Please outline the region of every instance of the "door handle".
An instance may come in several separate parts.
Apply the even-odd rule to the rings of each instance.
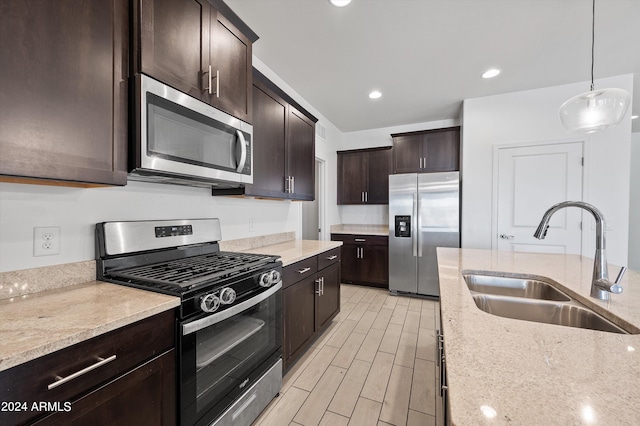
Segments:
[[[313,281],[319,286],[317,286],[317,290],[314,292],[319,296],[321,296],[321,278],[319,278]]]
[[[337,258],[339,256],[335,255],[330,256],[326,257],[327,260],[333,260]]]
[[[297,273],[302,274],[306,273],[306,272],[310,271],[311,268],[310,267],[306,267],[296,271]]]
[[[412,255],[417,258],[417,244],[416,227],[417,223],[414,223],[414,226],[412,232],[411,230],[412,246]],[[414,191],[413,195],[412,214],[414,221],[417,217],[418,212],[417,205],[417,195]]]
[[[236,130],[237,139],[237,143],[240,147],[240,157],[236,171],[236,172],[241,173],[245,166],[247,157],[247,152],[246,141],[243,134],[241,130]],[[237,148],[236,151],[237,154]]]
[[[514,235],[499,234],[499,238],[505,240],[510,240],[514,239]]]

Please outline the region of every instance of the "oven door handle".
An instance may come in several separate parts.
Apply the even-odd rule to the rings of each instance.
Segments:
[[[270,297],[282,288],[282,282],[281,280],[266,291],[252,298],[223,311],[189,323],[182,325],[182,335],[188,335],[225,320],[258,304]]]

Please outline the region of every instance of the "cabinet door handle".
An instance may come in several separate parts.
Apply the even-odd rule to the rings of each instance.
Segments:
[[[295,176],[292,176],[291,179],[291,193],[295,193]]]
[[[218,99],[220,96],[220,81],[219,70],[216,70],[216,90],[215,94]]]
[[[365,191],[365,203],[368,203],[368,191]]]
[[[321,277],[321,295],[320,293],[321,297],[324,293],[324,277]]]
[[[420,163],[419,168],[421,169],[423,168],[422,163],[423,161],[421,156],[419,160]]]
[[[56,376],[56,381],[48,385],[48,390],[51,390],[78,377],[83,375],[108,363],[116,359],[116,355],[115,354],[107,358],[97,357],[98,362],[89,366],[70,375],[65,377]]]
[[[297,272],[300,274],[303,274],[309,271],[310,271],[311,268],[310,267],[306,267],[296,271]]]
[[[321,278],[319,278],[313,281],[318,285],[316,291],[315,289],[315,293],[319,296],[321,296]]]
[[[326,257],[327,260],[333,260],[337,258],[339,256],[335,255],[330,256]]]
[[[361,192],[361,202],[364,203],[364,192]]]
[[[354,241],[357,242],[366,242],[366,239],[362,238],[355,238]]]

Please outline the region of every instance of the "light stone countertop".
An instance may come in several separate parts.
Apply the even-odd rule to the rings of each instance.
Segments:
[[[4,370],[102,334],[179,306],[180,298],[98,281],[92,281],[86,283],[17,297],[0,301],[0,371]]]
[[[609,425],[640,425],[640,334],[626,335],[510,319],[489,314],[476,307],[461,272],[466,270],[529,274],[550,278],[559,284],[561,290],[627,329],[638,333],[640,324],[640,272],[628,270],[622,281],[624,293],[615,295],[607,302],[589,297],[593,264],[593,259],[574,255],[564,255],[502,252],[486,250],[437,248],[441,298],[441,306],[451,418],[454,425],[571,425],[586,424]],[[617,275],[619,267],[609,265],[611,279]]]
[[[354,224],[344,224],[342,225],[332,225],[330,228],[330,232],[333,234],[343,234],[364,235],[389,236],[389,228],[387,224],[372,225]]]
[[[343,242],[318,240],[294,240],[270,245],[252,249],[242,251],[248,253],[266,254],[280,256],[284,266],[286,266],[335,248],[341,246]]]

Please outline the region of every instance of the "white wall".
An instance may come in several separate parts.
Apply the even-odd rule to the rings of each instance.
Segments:
[[[640,271],[640,133],[633,133],[631,137],[631,153],[630,157],[631,171],[630,187],[629,232],[629,254],[628,265],[630,269]]]
[[[347,150],[377,147],[392,146],[392,141],[391,134],[434,129],[450,127],[459,125],[459,121],[454,119],[418,123],[360,131],[344,133],[342,143],[338,150]],[[342,205],[338,207],[342,224],[384,224],[388,223],[388,205]]]
[[[94,259],[94,223],[105,221],[216,217],[221,219],[223,240],[228,240],[291,231],[295,231],[299,239],[301,234],[301,202],[245,199],[226,197],[212,197],[209,189],[149,183],[131,182],[126,186],[88,189],[5,183],[0,183],[0,272],[81,261]],[[327,138],[316,140],[316,156],[326,162],[326,200],[325,207],[326,229],[332,224],[341,223],[336,204],[336,149],[341,140],[341,132],[312,107],[258,59],[254,58],[255,66],[305,108],[317,117],[326,129]],[[33,227],[61,226],[61,251],[59,255],[40,257],[33,257]],[[253,230],[248,224],[253,220]]]
[[[466,100],[463,105],[462,168],[462,246],[472,248],[491,248],[493,236],[490,225],[492,216],[492,158],[494,145],[537,142],[541,141],[577,139],[562,128],[558,116],[558,108],[566,99],[588,90],[589,82],[579,83]],[[630,112],[620,125],[593,134],[577,136],[585,141],[584,195],[583,200],[597,206],[604,214],[608,224],[607,247],[610,263],[626,264],[627,259],[629,232],[629,204],[630,170],[629,166],[631,123]],[[617,87],[633,92],[633,75],[624,75],[596,81],[596,88]],[[593,220],[589,217],[592,226],[587,226],[583,240],[583,255],[592,256],[595,250],[595,234]]]

